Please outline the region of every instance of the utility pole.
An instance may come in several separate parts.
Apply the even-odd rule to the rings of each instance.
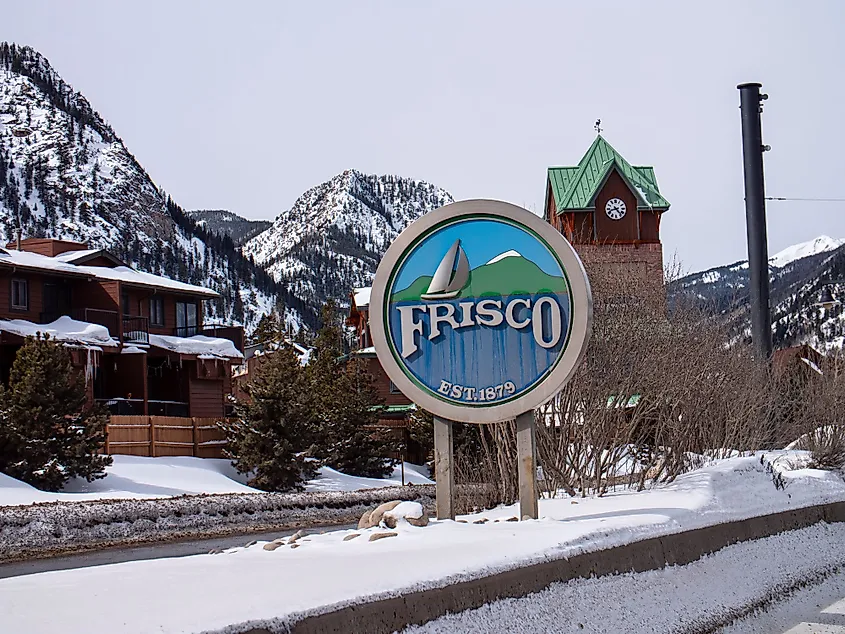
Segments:
[[[769,96],[760,93],[761,83],[745,83],[739,85],[742,132],[748,253],[750,285],[750,304],[752,341],[759,359],[768,361],[772,352],[771,319],[769,300],[769,276],[763,164],[763,152],[770,148],[762,143],[761,121],[762,103]]]

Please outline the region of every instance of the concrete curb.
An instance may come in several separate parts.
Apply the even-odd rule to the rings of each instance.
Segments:
[[[528,566],[445,587],[409,593],[405,595],[341,608],[321,614],[308,616],[290,625],[288,631],[294,634],[390,634],[415,624],[422,624],[446,614],[477,608],[487,603],[505,598],[517,598],[541,591],[553,583],[595,576],[660,569],[668,565],[684,565],[735,543],[768,537],[786,531],[804,528],[824,521],[828,523],[845,522],[845,502],[835,502],[719,524],[639,541],[608,549]],[[244,629],[244,634],[270,634],[269,630],[261,628]]]

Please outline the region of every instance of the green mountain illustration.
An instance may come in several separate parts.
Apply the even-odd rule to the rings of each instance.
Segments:
[[[457,299],[464,298],[476,298],[488,296],[532,295],[539,293],[568,293],[565,278],[547,274],[534,263],[515,252],[509,252],[492,260],[488,263],[471,270],[468,283],[461,291]],[[419,301],[430,285],[433,276],[428,275],[419,277],[405,289],[395,292],[391,298],[391,302],[412,301]]]

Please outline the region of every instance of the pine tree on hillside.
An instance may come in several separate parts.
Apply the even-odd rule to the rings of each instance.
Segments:
[[[250,400],[236,404],[234,421],[219,424],[227,433],[228,440],[227,455],[240,473],[254,473],[249,485],[268,491],[286,491],[301,488],[302,480],[316,475],[313,463],[307,461],[303,453],[310,443],[309,408],[306,401],[308,394],[304,373],[297,358],[289,348],[284,348],[265,357],[255,379],[243,388]]]
[[[282,327],[275,311],[270,313],[265,313],[260,319],[253,334],[253,339],[255,343],[263,344],[274,341],[278,341],[282,334]]]
[[[308,384],[311,401],[315,442],[312,451],[323,463],[339,471],[352,475],[370,477],[384,477],[392,472],[392,465],[386,458],[390,446],[371,427],[377,424],[383,402],[379,397],[371,376],[366,370],[365,361],[358,359],[341,359],[342,333],[334,303],[330,301],[322,309],[323,324],[315,340],[315,357],[307,367]]]
[[[100,408],[86,409],[85,377],[72,366],[71,355],[67,348],[46,336],[42,338],[28,338],[18,352],[11,370],[9,387],[0,391],[0,471],[44,490],[58,491],[70,477],[83,477],[89,481],[105,476],[104,469],[113,462],[110,457],[98,453],[105,443],[107,416]]]

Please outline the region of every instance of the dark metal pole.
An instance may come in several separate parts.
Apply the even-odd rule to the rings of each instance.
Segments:
[[[761,121],[762,101],[768,97],[760,94],[761,83],[746,83],[738,85],[741,101],[742,140],[744,164],[745,198],[750,286],[750,306],[753,343],[759,359],[769,359],[772,353],[771,320],[769,301],[769,278],[763,164],[764,147],[762,142]]]

